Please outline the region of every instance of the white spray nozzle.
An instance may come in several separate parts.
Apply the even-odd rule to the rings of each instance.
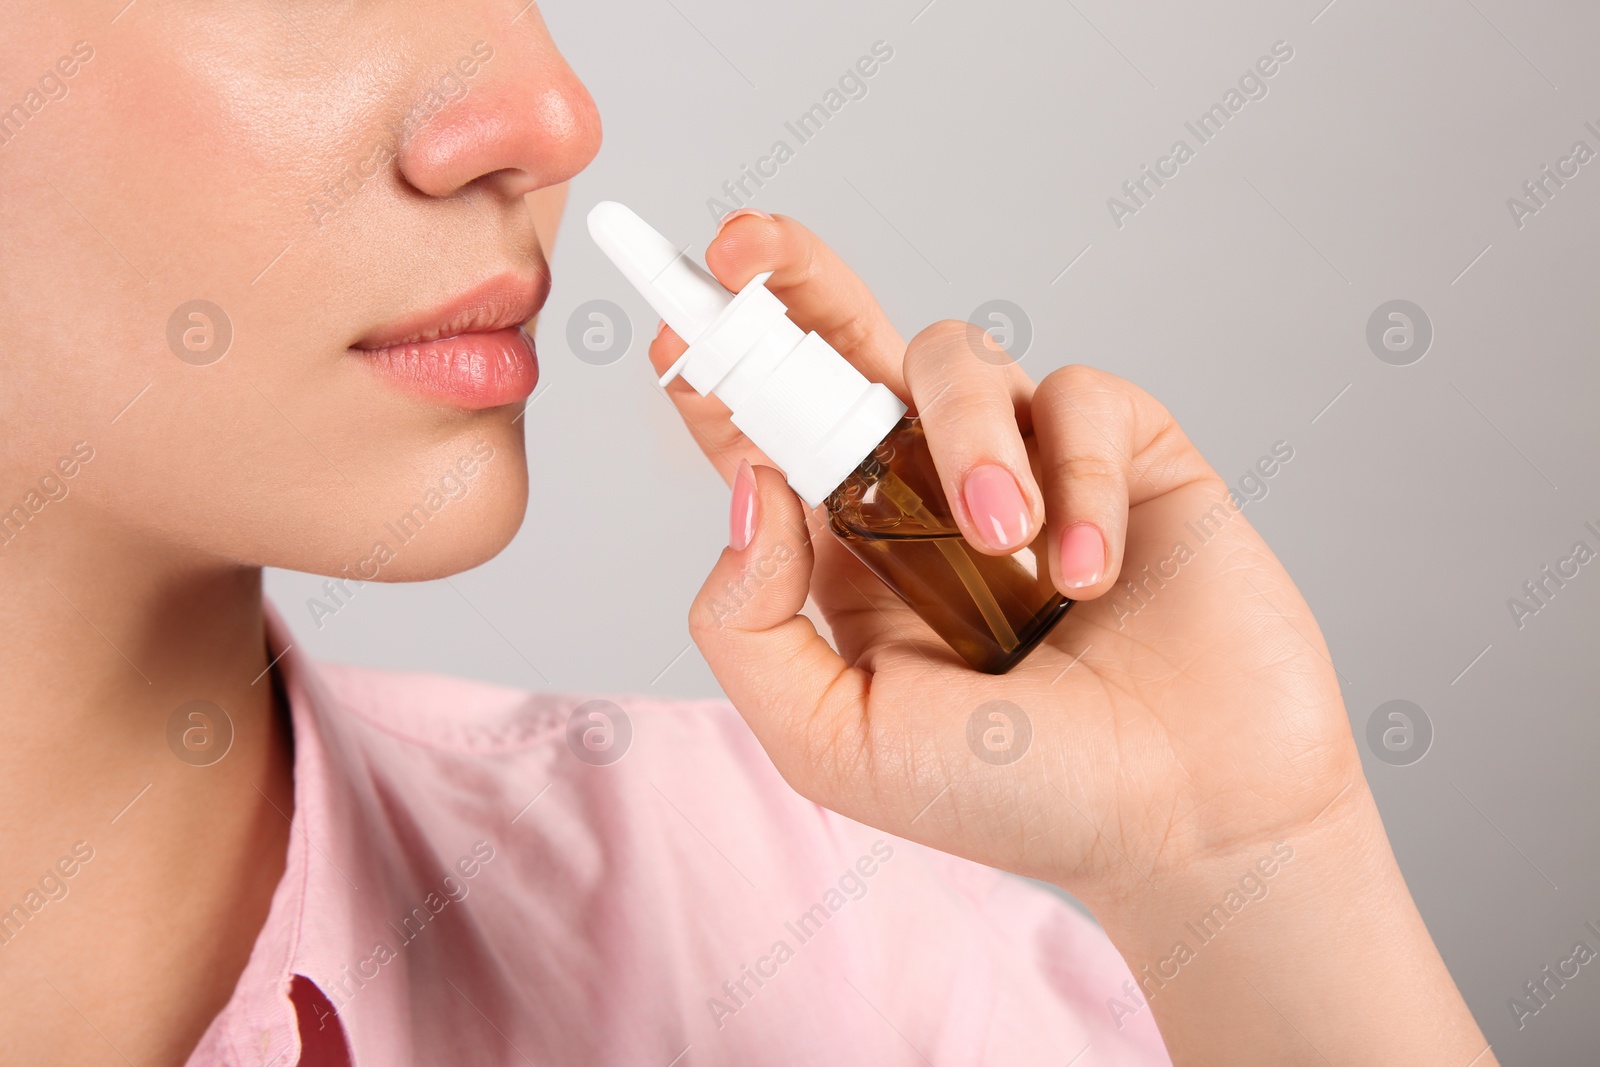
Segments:
[[[588,215],[589,232],[600,248],[685,343],[693,344],[732,300],[732,295],[716,279],[625,205],[612,201],[602,201]]]
[[[870,382],[817,334],[805,332],[788,319],[784,305],[764,287],[771,273],[759,274],[735,295],[626,206],[606,200],[590,211],[587,224],[596,243],[689,347],[660,380],[663,386],[680,374],[700,395],[714,394],[728,406],[732,423],[783,470],[791,486],[813,507],[821,503],[880,442],[907,409],[884,385]]]

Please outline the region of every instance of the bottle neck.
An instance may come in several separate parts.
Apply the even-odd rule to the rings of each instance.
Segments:
[[[785,306],[764,287],[767,275],[759,276],[737,294],[712,324],[699,335],[662,382],[679,373],[702,395],[714,394],[729,408],[731,421],[782,470],[792,487],[810,507],[819,506],[882,441],[906,412],[906,405],[882,384],[871,382],[815,332],[805,333],[788,318]]]

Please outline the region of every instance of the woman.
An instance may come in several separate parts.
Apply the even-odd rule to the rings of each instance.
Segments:
[[[1115,1063],[1492,1063],[1400,877],[1356,755],[1327,648],[1293,584],[1165,410],[1133,384],[1077,366],[1032,383],[960,324],[935,324],[905,344],[859,279],[797,221],[744,212],[724,222],[706,261],[731,289],[765,270],[795,317],[918,408],[964,535],[986,553],[1027,545],[1049,519],[1048,567],[1058,589],[1081,602],[1026,663],[1003,678],[971,673],[816,524],[715,405],[677,384],[668,393],[732,489],[730,540],[691,611],[691,630],[733,705],[521,694],[473,683],[307,664],[260,594],[263,565],[329,574],[334,602],[351,579],[422,580],[456,573],[494,556],[522,522],[528,487],[520,419],[537,371],[521,325],[538,314],[566,184],[598,150],[599,117],[530,5],[496,0],[364,4],[112,4],[96,12],[37,0],[8,8],[0,173],[5,188],[2,542],[5,849],[0,854],[0,1061],[24,1063]],[[1088,904],[1104,934],[1056,900],[988,867],[1051,881]],[[607,732],[632,730],[628,760],[606,766]],[[649,349],[659,371],[684,349],[665,329]],[[1130,580],[1145,591],[1135,612],[1105,594]],[[799,611],[810,594],[831,628],[831,645]]]

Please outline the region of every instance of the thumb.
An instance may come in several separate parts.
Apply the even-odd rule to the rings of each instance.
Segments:
[[[807,598],[814,562],[806,509],[777,470],[741,463],[734,477],[730,516],[730,546],[723,551],[691,607],[689,631],[723,689],[789,783],[801,793],[816,801],[822,761],[815,757],[838,742],[838,729],[858,729],[869,678],[866,672],[848,665],[800,612]]]

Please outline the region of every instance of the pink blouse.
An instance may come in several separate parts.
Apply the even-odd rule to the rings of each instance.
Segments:
[[[292,649],[290,631],[268,605],[269,639],[292,711],[296,803],[286,869],[243,975],[188,1063],[240,1067],[353,1062],[358,1067],[507,1064],[702,1067],[706,1065],[1168,1065],[1168,1056],[1124,963],[1097,926],[1060,900],[1020,880],[871,829],[803,800],[786,785],[728,703],[527,693],[459,679],[312,664]]]

